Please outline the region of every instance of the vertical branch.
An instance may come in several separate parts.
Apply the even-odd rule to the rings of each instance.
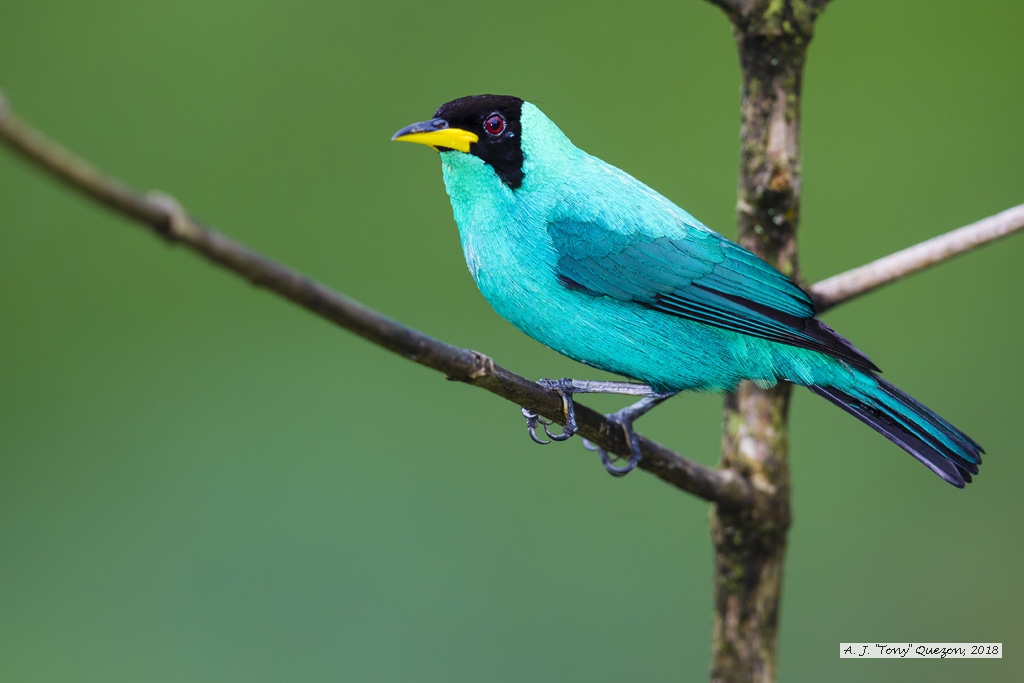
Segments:
[[[712,512],[711,534],[715,548],[715,614],[711,679],[720,682],[775,681],[777,673],[776,647],[786,536],[791,521],[787,421],[790,387],[787,383],[765,390],[745,381],[725,402],[721,465],[738,473],[752,485],[754,505],[741,509],[719,504]],[[796,230],[799,217],[800,181],[799,124],[802,72],[815,18],[824,5],[794,0],[750,0],[731,3],[725,8],[733,24],[742,70],[741,147],[738,193],[738,231],[740,243],[794,279],[798,277]]]

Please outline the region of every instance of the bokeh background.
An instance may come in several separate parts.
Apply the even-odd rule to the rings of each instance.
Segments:
[[[642,473],[615,481],[577,441],[541,448],[530,443],[517,407],[390,355],[153,237],[49,181],[6,151],[0,151],[0,681],[698,681],[706,678],[710,647],[712,562],[705,505]],[[595,376],[520,334],[488,309],[466,271],[434,153],[388,142],[390,134],[454,97],[482,92],[515,93],[539,104],[580,146],[643,179],[728,236],[734,235],[739,73],[730,28],[718,9],[698,0],[639,3],[471,3],[183,0],[169,3],[4,0],[0,25],[0,84],[21,116],[132,185],[172,192],[196,215],[245,242],[404,322],[453,343],[479,349],[527,377]],[[1023,238],[1017,236],[831,312],[826,320],[868,352],[893,380],[980,440],[990,453],[977,484],[958,492],[828,403],[799,389],[791,412],[795,512],[781,621],[780,678],[789,681],[1009,681],[1024,677],[1021,423]],[[802,264],[813,281],[1024,201],[1023,3],[835,1],[818,23],[805,78]],[[709,465],[718,457],[721,398],[699,394],[676,399],[642,421],[642,431]],[[839,661],[839,641],[1003,641],[1008,655],[1000,661]]]

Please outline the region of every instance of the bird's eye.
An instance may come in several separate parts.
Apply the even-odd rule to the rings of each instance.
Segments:
[[[489,116],[484,122],[484,127],[487,133],[492,136],[498,136],[505,130],[506,122],[504,118],[499,114],[496,113]]]

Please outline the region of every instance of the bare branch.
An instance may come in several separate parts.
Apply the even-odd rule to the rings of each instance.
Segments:
[[[968,251],[1016,232],[1024,228],[1024,203],[997,214],[931,239],[849,271],[831,277],[812,286],[811,293],[819,313],[907,276],[943,262]]]
[[[172,198],[154,193],[146,195],[106,175],[13,116],[0,96],[0,139],[32,162],[80,192],[118,212],[138,220],[170,242],[182,244],[211,261],[372,342],[417,363],[444,373],[450,379],[475,385],[548,418],[563,423],[560,395],[505,369],[483,354],[449,345],[391,319],[248,248],[188,216]],[[642,459],[639,466],[670,484],[706,500],[740,508],[752,498],[747,481],[730,470],[712,469],[683,457],[650,440],[640,437]],[[628,457],[630,451],[621,428],[593,410],[576,403],[576,415],[581,435],[611,452]]]

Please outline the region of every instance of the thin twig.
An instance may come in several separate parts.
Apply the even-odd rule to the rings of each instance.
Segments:
[[[943,262],[978,247],[1024,229],[1024,203],[994,215],[892,254],[862,266],[831,277],[812,286],[811,293],[819,313],[907,276]]]
[[[146,195],[105,174],[13,116],[0,95],[0,138],[30,161],[87,196],[141,222],[170,242],[183,244],[204,257],[358,335],[408,359],[441,372],[451,379],[475,385],[557,422],[563,423],[561,396],[498,365],[483,354],[447,344],[389,318],[317,282],[266,257],[189,217],[173,198],[153,193]],[[728,506],[742,507],[751,501],[751,489],[746,480],[731,470],[710,468],[683,457],[648,439],[639,437],[643,457],[639,466],[665,481],[700,498]],[[630,451],[622,429],[597,412],[577,403],[576,412],[579,434],[609,451],[627,457]]]

